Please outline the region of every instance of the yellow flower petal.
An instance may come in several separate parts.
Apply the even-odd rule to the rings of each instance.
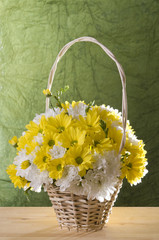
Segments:
[[[18,145],[17,146],[18,140],[17,136],[15,136],[10,140],[8,141],[12,146],[17,147]]]
[[[52,95],[51,91],[49,89],[45,89],[44,88],[43,93],[46,97],[51,97]]]

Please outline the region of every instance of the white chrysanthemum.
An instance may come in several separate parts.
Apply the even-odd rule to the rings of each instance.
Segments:
[[[33,191],[37,192],[41,192],[41,189],[44,184],[46,190],[47,186],[53,182],[53,179],[49,178],[49,174],[46,170],[41,172],[34,163],[33,165],[32,163],[30,170],[26,179],[29,181],[30,181],[30,187],[31,187]]]
[[[21,149],[23,150],[19,151],[19,154],[14,158],[14,162],[13,162],[16,166],[17,171],[16,175],[18,176],[25,177],[27,176],[29,171],[30,171],[30,166],[26,169],[21,169],[21,166],[22,162],[27,161],[25,160],[29,160],[31,164],[32,161],[33,163],[34,157],[34,156],[30,154],[28,156],[26,153],[26,149]]]
[[[53,159],[62,158],[64,155],[66,151],[66,149],[61,146],[56,146],[55,144],[51,150],[50,148],[49,154],[51,155]]]
[[[68,190],[73,193],[77,195],[83,195],[87,196],[87,193],[88,189],[84,188],[83,184],[83,180],[79,175],[75,178],[74,178],[70,185],[70,187],[66,190]]]
[[[18,165],[20,165],[18,164],[28,159],[29,155],[26,154],[26,149],[22,149],[22,150],[18,152],[18,154],[14,159],[14,160],[13,164]],[[31,158],[33,158],[32,155]]]
[[[88,107],[85,103],[81,102],[79,102],[79,103],[74,106],[74,108],[70,103],[69,109],[68,107],[68,111],[67,109],[69,115],[72,115],[73,118],[79,119],[79,115],[80,115],[84,117],[86,116],[86,108]]]
[[[31,167],[33,163],[33,161],[35,157],[36,152],[40,149],[39,148],[38,145],[31,154],[26,154],[26,149],[21,149],[23,150],[19,151],[18,155],[14,158],[14,162],[13,162],[16,166],[17,171],[16,175],[18,176],[25,177],[27,180],[29,172],[31,169]],[[29,161],[30,162],[30,166],[28,168],[24,169],[21,168],[21,164],[25,161]]]
[[[85,190],[86,193],[87,191],[87,198],[90,199],[95,199],[95,198],[102,202],[104,201],[104,199],[110,200],[111,199],[111,195],[113,194],[115,190],[115,186],[117,183],[117,176],[115,179],[115,177],[111,175],[112,176],[107,177],[102,170],[98,171],[97,170],[93,171],[94,170],[89,170],[86,175],[82,183],[83,186]]]
[[[114,174],[116,176],[120,176],[121,172],[120,171],[121,165],[120,160],[120,156],[116,153],[117,152],[113,150],[111,151],[105,151],[103,154],[103,155],[95,153],[94,155],[95,163],[93,165],[93,169],[103,169],[103,170],[107,175],[110,174],[110,175]]]
[[[89,170],[85,176],[85,177],[82,184],[83,184],[84,188],[89,189],[87,192],[88,199],[92,199],[96,198],[100,201],[104,201],[104,199],[109,200],[111,199],[111,195],[114,193],[115,189],[115,185],[116,185],[118,181],[118,177],[119,177],[121,173],[120,170],[121,167],[120,162],[120,156],[114,151],[110,151],[108,152],[104,152],[103,155],[97,154],[96,153],[94,157],[96,161],[94,164],[93,169],[94,170]]]
[[[78,174],[78,168],[74,166],[68,165],[69,166],[65,166],[64,169],[63,175],[61,179],[59,179],[56,181],[56,185],[59,186],[61,191],[64,191],[70,187],[70,183],[72,188],[72,184],[71,184],[74,180],[78,180],[79,181],[80,176]]]

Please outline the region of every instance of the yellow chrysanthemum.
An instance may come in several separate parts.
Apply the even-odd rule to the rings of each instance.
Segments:
[[[46,133],[43,137],[43,146],[46,147],[52,148],[54,145],[57,145],[59,136],[60,135],[51,131],[46,131]]]
[[[57,179],[56,180],[61,178],[62,176],[63,171],[65,163],[64,158],[60,158],[58,159],[53,159],[53,160],[49,162],[47,170],[49,171],[49,177],[53,179]]]
[[[101,110],[101,108],[97,106],[95,106],[96,111],[97,110],[99,117],[100,115],[100,119],[101,119],[107,123],[107,127],[109,128],[111,126],[112,122],[117,121],[119,124],[120,125],[119,121],[120,117],[115,111],[110,112],[104,109],[105,110]],[[121,124],[122,126],[122,123]]]
[[[33,141],[28,142],[28,143],[26,147],[26,154],[31,154],[35,148],[39,145],[38,142],[37,142],[33,140]]]
[[[48,155],[48,150],[50,150],[44,147],[39,148],[41,149],[36,153],[36,156],[33,162],[40,170],[41,171],[42,171],[46,170],[51,159],[51,155],[49,153]]]
[[[121,170],[122,174],[121,176],[122,180],[125,176],[126,178],[130,184],[133,184],[139,182],[142,177],[144,176],[145,166],[146,159],[141,158],[140,156],[135,156],[131,155],[127,157],[124,157],[122,160],[122,166]]]
[[[18,140],[18,145],[17,150],[20,151],[20,150],[25,148],[25,146],[30,144],[31,143],[33,139],[33,135],[29,133],[31,132],[27,131],[26,130],[25,135],[21,136]]]
[[[8,141],[12,146],[17,147],[18,145],[18,140],[17,136],[15,136],[10,140]]]
[[[48,132],[50,130],[56,133],[61,133],[69,127],[71,126],[71,122],[72,118],[73,117],[69,116],[63,112],[62,113],[57,115],[56,117],[52,117],[48,118],[48,123],[46,127]]]
[[[120,146],[121,142],[123,133],[119,130],[121,129],[116,129],[115,127],[110,127],[112,128],[109,128],[108,132],[108,136],[112,141],[113,147],[118,153]]]
[[[45,117],[46,116],[42,116],[40,121],[39,124],[39,125],[32,121],[27,125],[26,126],[27,130],[28,129],[23,136],[20,137],[18,141],[18,145],[17,150],[20,151],[20,150],[25,148],[27,144],[27,154],[29,154],[34,150],[37,145],[38,147],[38,143],[33,140],[34,136],[37,136],[38,133],[44,133],[45,127],[47,123],[47,121]]]
[[[105,137],[105,134],[102,130],[100,133],[96,133],[92,134],[89,136],[87,136],[86,140],[86,144],[89,144],[91,148],[91,150],[98,152],[96,153],[101,153],[102,155],[103,151],[108,151],[112,150],[113,146],[112,145],[112,141],[108,138]]]
[[[45,127],[47,123],[47,121],[44,115],[43,115],[40,120],[39,123],[39,125],[32,121],[29,121],[31,122],[27,125],[26,126],[26,127],[29,131],[31,135],[35,136],[39,133],[43,133],[45,129]]]
[[[93,107],[95,108],[97,112],[100,117],[101,120],[102,118],[103,122],[104,120],[105,122],[108,117],[108,111],[101,109],[101,107],[97,106]]]
[[[85,140],[86,131],[82,131],[78,128],[69,127],[70,128],[66,129],[67,130],[62,133],[59,139],[59,141],[63,144],[61,145],[65,148],[70,148],[72,146],[77,145],[75,144],[79,145],[83,145]]]
[[[126,141],[125,148],[126,150],[131,152],[132,154],[132,155],[136,156],[134,155],[141,155],[139,156],[144,158],[147,152],[144,148],[144,144],[142,140],[140,140],[138,144],[139,145],[132,145],[134,144],[127,142],[129,141]]]
[[[44,88],[43,93],[46,97],[51,97],[52,95],[51,91],[49,89],[45,89]]]
[[[24,188],[25,185],[26,187],[27,181],[24,177],[17,176],[16,174],[17,172],[16,167],[13,163],[11,166],[10,164],[6,171],[9,176],[9,177],[14,185],[15,189],[17,186],[19,189]]]
[[[94,132],[99,132],[100,130],[100,126],[99,122],[100,118],[95,108],[92,108],[94,109],[88,111],[86,118],[85,118],[80,115],[79,116],[79,122],[78,120],[77,125],[80,129],[81,128],[85,130],[89,133]]]
[[[78,166],[80,171],[84,171],[92,168],[92,164],[94,161],[94,159],[93,159],[91,154],[90,151],[89,147],[86,147],[84,148],[80,146],[76,146],[78,147],[73,147],[68,150],[66,157],[66,163],[69,164],[76,166]]]

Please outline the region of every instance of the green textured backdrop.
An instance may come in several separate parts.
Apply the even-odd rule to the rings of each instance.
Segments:
[[[9,180],[5,171],[7,166],[12,162],[16,152],[9,146],[8,141],[13,135],[20,135],[27,123],[34,117],[35,113],[40,113],[44,111],[45,101],[42,91],[46,86],[50,69],[60,49],[69,41],[81,36],[91,36],[96,38],[113,52],[125,69],[127,80],[129,119],[138,136],[144,140],[148,154],[149,163],[148,167],[149,173],[143,180],[142,184],[132,187],[125,182],[115,205],[122,206],[159,206],[159,143],[158,139],[159,127],[159,83],[159,69],[158,65],[159,59],[159,2],[154,0],[141,0],[137,1],[131,0],[68,0],[26,0],[0,0],[0,107],[1,111],[0,124],[0,206],[49,206],[50,202],[46,193],[32,193],[28,202],[23,192],[15,189],[12,184],[5,180]],[[115,64],[105,55],[99,47],[91,43],[77,43],[66,54],[58,66],[53,91],[67,84],[70,84],[70,91],[66,97],[70,100],[82,100],[89,101],[95,99],[97,104],[105,103],[121,110],[121,84]]]

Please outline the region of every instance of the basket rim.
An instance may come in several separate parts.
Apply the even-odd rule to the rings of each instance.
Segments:
[[[65,194],[72,195],[73,197],[84,199],[88,201],[99,201],[97,202],[101,203],[98,199],[94,198],[93,199],[89,199],[88,200],[87,195],[84,195],[80,194],[80,195],[73,193],[70,191],[66,189],[65,191],[60,190],[60,186],[56,186],[54,183],[50,183],[47,187],[47,191],[46,189],[47,193],[51,187],[51,190],[53,190],[60,194]],[[114,187],[116,190],[114,190],[114,192],[110,195],[112,196],[115,192],[119,192],[119,191],[121,188],[123,184],[123,179],[119,179],[117,183]],[[110,201],[104,198],[104,201],[102,202],[108,201]]]

